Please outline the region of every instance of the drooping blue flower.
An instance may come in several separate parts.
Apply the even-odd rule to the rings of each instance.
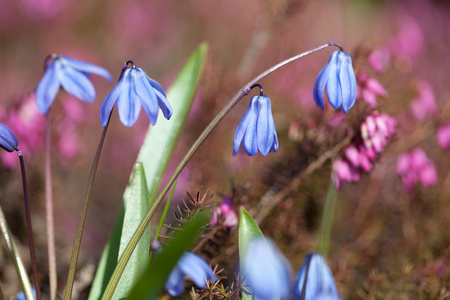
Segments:
[[[9,152],[13,152],[15,150],[19,150],[17,149],[18,143],[18,141],[14,135],[8,127],[3,124],[0,123],[0,147],[4,149]]]
[[[89,79],[89,74],[96,74],[105,78],[109,81],[113,80],[110,73],[105,69],[96,65],[88,63],[65,56],[61,56],[51,55],[52,60],[47,67],[44,75],[37,87],[35,92],[36,96],[36,103],[38,108],[42,114],[46,114],[53,102],[61,86],[70,94],[86,102],[93,102],[95,98],[95,90],[93,85]]]
[[[278,149],[278,141],[272,114],[271,107],[271,102],[268,96],[262,95],[257,95],[252,97],[248,108],[238,126],[234,137],[233,152],[233,157],[239,152],[239,147],[242,143],[242,147],[247,155],[253,156],[260,152],[265,156],[272,151],[276,152]]]
[[[151,124],[155,126],[158,116],[160,107],[165,118],[169,120],[173,112],[170,104],[168,101],[164,90],[160,84],[148,76],[142,68],[136,68],[133,64],[133,68],[127,68],[123,73],[121,78],[118,83],[106,98],[102,104],[100,113],[101,123],[102,127],[106,126],[110,115],[116,101],[120,119],[123,124],[128,127],[133,125],[137,121],[142,105],[149,119]]]
[[[245,285],[249,287],[248,291],[255,297],[262,300],[282,299],[286,299],[290,297],[291,291],[290,266],[284,257],[272,242],[260,237],[252,241],[248,247],[244,255],[244,260],[242,266],[241,274],[245,281]]]
[[[190,277],[197,287],[201,289],[205,288],[207,284],[207,280],[216,281],[217,279],[207,262],[204,259],[197,255],[189,252],[185,252],[181,257],[175,267],[171,272],[165,285],[165,287],[169,294],[175,297],[180,296],[184,290],[184,276]]]
[[[333,108],[337,109],[341,107],[346,114],[354,104],[356,97],[356,79],[352,64],[352,59],[348,53],[341,51],[334,51],[331,56],[326,66],[322,69],[318,75],[314,86],[313,93],[314,99],[317,105],[323,109],[324,107],[324,94],[325,86],[329,102]]]
[[[320,254],[310,253],[305,258],[296,280],[294,292],[294,297],[296,300],[301,298],[304,285],[305,275],[307,273],[305,300],[323,299],[334,300],[341,300],[336,287],[332,273],[326,263],[324,258]]]

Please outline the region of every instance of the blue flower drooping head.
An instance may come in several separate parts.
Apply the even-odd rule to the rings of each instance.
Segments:
[[[125,66],[131,63],[133,67],[125,69],[118,83],[106,98],[102,104],[100,114],[102,128],[106,126],[115,103],[117,102],[117,107],[120,119],[123,124],[128,127],[133,125],[137,121],[142,105],[149,119],[151,124],[155,126],[158,116],[160,107],[165,118],[169,120],[173,112],[171,105],[168,101],[164,90],[159,83],[147,76],[144,70],[136,67],[132,61],[128,61]]]
[[[283,299],[289,298],[291,292],[290,267],[286,260],[273,243],[263,238],[256,238],[251,242],[244,255],[244,260],[241,264],[242,268],[241,273],[245,281],[244,285],[250,288],[249,292],[255,297],[262,300]]]
[[[14,135],[8,127],[0,123],[0,147],[4,149],[9,152],[13,152],[15,150],[19,150],[17,149],[18,143],[18,141]]]
[[[323,109],[324,107],[324,94],[325,86],[329,102],[333,108],[337,109],[341,107],[346,114],[354,104],[356,97],[356,78],[354,72],[350,55],[348,53],[341,51],[334,51],[331,56],[326,66],[322,69],[318,75],[314,86],[313,93],[314,99],[317,105]]]
[[[242,147],[247,155],[253,156],[260,152],[265,156],[272,151],[276,152],[278,149],[278,141],[271,109],[271,100],[266,96],[262,94],[262,88],[261,90],[261,94],[252,97],[248,108],[244,116],[237,127],[234,138],[233,151],[233,157],[239,152],[239,147],[242,143]]]
[[[38,108],[42,114],[46,114],[53,102],[61,86],[71,95],[87,102],[93,102],[95,98],[95,90],[93,85],[89,79],[89,74],[96,74],[105,78],[109,81],[113,80],[110,73],[105,69],[96,65],[88,63],[65,56],[59,56],[53,54],[48,56],[45,63],[47,65],[45,73],[38,85],[35,92],[36,96],[36,103]],[[49,59],[53,60],[48,64]]]
[[[207,286],[207,280],[216,281],[217,279],[207,262],[199,256],[195,254],[189,252],[185,252],[177,263],[175,267],[171,272],[165,285],[165,287],[169,294],[175,297],[180,296],[184,290],[184,276],[189,276],[198,288],[203,289]]]
[[[296,280],[294,294],[294,299],[301,299],[301,295],[304,287],[305,287],[305,300],[323,299],[336,300],[341,300],[336,287],[332,273],[327,265],[323,256],[315,253],[310,253],[305,258]],[[307,280],[305,286],[305,275]]]

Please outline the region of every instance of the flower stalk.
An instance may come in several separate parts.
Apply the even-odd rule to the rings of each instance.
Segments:
[[[16,151],[19,158],[20,162],[22,177],[23,188],[25,209],[26,221],[28,236],[29,244],[29,248],[34,282],[36,293],[36,299],[39,300],[41,299],[39,279],[36,260],[35,249],[33,234],[31,219],[30,207],[29,202],[27,182],[26,175],[24,160],[22,151]]]
[[[249,94],[253,85],[263,78],[285,65],[300,58],[331,46],[341,47],[332,41],[311,50],[299,54],[279,63],[263,72],[254,78],[240,89],[208,125],[193,144],[181,161],[162,189],[155,201],[153,206],[147,213],[139,225],[119,260],[102,297],[103,300],[107,300],[112,298],[115,289],[125,268],[128,261],[131,257],[132,253],[163,199],[179,175],[198,149],[209,135],[220,122],[243,97]]]

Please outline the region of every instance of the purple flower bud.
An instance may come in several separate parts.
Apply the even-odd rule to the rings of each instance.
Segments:
[[[14,135],[8,127],[0,123],[0,147],[4,149],[9,152],[13,152],[15,149],[17,152],[18,141]]]

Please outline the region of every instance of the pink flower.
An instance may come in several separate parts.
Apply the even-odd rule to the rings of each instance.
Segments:
[[[429,159],[424,151],[420,148],[417,148],[409,152],[401,154],[398,158],[397,163],[397,172],[401,177],[403,186],[408,193],[412,193],[415,185],[419,183],[426,187],[434,186],[437,182],[437,174],[435,166],[433,162]]]
[[[380,48],[374,50],[369,54],[368,59],[369,64],[371,65],[375,72],[379,73],[380,72],[389,64],[390,60],[390,54],[388,49],[384,48]]]
[[[218,224],[220,224],[226,227],[233,227],[237,225],[238,223],[238,218],[236,212],[231,208],[232,202],[233,201],[231,197],[224,197],[222,204],[214,209],[213,217],[212,218],[210,224],[211,226],[215,226]]]
[[[447,123],[447,124],[439,128],[437,132],[437,138],[439,146],[443,149],[446,150],[450,149],[450,123]]]
[[[367,103],[372,110],[376,107],[377,103],[376,97],[378,96],[385,97],[387,94],[387,92],[381,84],[374,78],[369,78],[366,72],[360,71],[357,77],[358,80],[357,99],[361,99]]]
[[[422,81],[418,83],[418,96],[412,101],[411,106],[411,111],[415,118],[419,120],[422,120],[429,115],[433,115],[437,112],[437,108],[434,93],[432,88],[430,84],[426,81]]]

